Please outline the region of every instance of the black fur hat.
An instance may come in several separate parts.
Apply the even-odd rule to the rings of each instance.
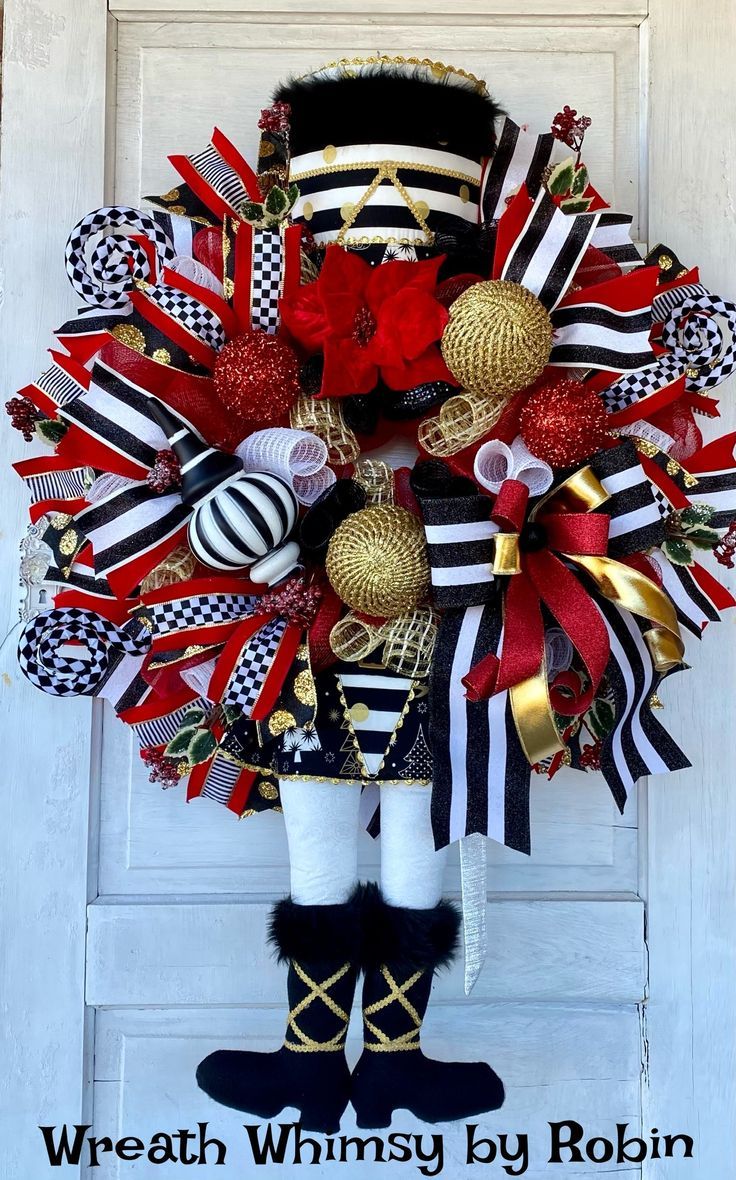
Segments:
[[[489,154],[495,141],[494,122],[502,110],[480,86],[459,84],[449,81],[447,74],[430,81],[425,67],[416,67],[414,71],[382,64],[352,76],[333,77],[321,72],[284,83],[275,91],[274,100],[291,105],[290,129],[291,153],[297,155],[323,149],[327,143],[337,146],[371,143],[394,143],[447,151],[478,161]]]

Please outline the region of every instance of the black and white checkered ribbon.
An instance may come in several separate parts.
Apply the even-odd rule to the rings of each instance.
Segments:
[[[216,313],[198,299],[164,282],[149,286],[145,291],[145,296],[163,312],[188,332],[198,338],[205,344],[218,353],[224,345],[226,338],[224,329],[220,320]]]
[[[255,329],[260,329],[270,334],[275,334],[279,326],[279,302],[282,292],[284,271],[283,260],[283,241],[281,229],[253,228],[252,268],[251,277],[251,326]]]
[[[147,282],[155,280],[146,250],[128,231],[145,235],[154,247],[160,267],[175,257],[173,244],[162,227],[153,216],[128,206],[117,205],[102,207],[86,215],[72,230],[66,245],[66,268],[71,284],[87,304],[98,307],[116,309],[125,307],[136,281]]]
[[[140,623],[134,621],[121,628],[92,611],[80,608],[53,608],[34,617],[23,630],[18,647],[18,659],[21,670],[31,683],[45,692],[57,696],[99,695],[117,666],[125,656],[135,657],[137,664],[150,648],[151,636]],[[79,646],[79,654],[74,654],[74,646]]]

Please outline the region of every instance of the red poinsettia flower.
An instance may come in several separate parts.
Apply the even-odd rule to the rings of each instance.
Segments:
[[[319,278],[281,302],[282,321],[294,339],[310,353],[323,352],[324,368],[320,397],[333,397],[370,393],[381,378],[390,389],[405,390],[425,382],[442,380],[456,384],[444,363],[438,345],[449,314],[434,296],[442,257],[420,262],[392,261],[375,267],[339,246],[329,246]]]

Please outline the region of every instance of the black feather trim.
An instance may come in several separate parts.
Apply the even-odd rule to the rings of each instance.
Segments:
[[[438,969],[448,966],[453,960],[457,951],[460,923],[460,916],[454,904],[446,899],[441,900],[435,907],[425,910],[391,906],[386,902],[375,884],[365,885],[363,919],[363,965],[367,969],[387,964],[401,973],[412,973],[417,970]]]
[[[309,76],[284,83],[275,91],[274,100],[291,105],[290,146],[293,155],[321,150],[328,144],[339,146],[352,144],[381,143],[410,145],[448,151],[478,161],[489,154],[495,142],[494,121],[503,112],[491,97],[471,87],[459,86],[439,79],[435,82],[397,72],[385,67],[377,67],[375,71],[338,79]]]
[[[276,951],[277,962],[282,963],[295,959],[301,962],[314,962],[318,960],[335,960],[357,962],[360,956],[361,936],[361,919],[365,887],[358,885],[346,903],[326,905],[299,905],[289,897],[280,900],[273,908],[269,924],[268,939]]]

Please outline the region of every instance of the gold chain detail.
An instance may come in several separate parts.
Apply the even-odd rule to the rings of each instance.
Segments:
[[[345,171],[367,170],[374,167],[390,169],[396,171],[403,169],[431,173],[459,180],[478,188],[480,183],[477,177],[463,172],[427,163],[392,160],[384,161],[355,161],[325,165],[301,172],[292,172],[289,177],[290,181],[297,183],[304,180],[318,177],[323,175],[339,173]]]
[[[364,1047],[370,1051],[381,1052],[397,1052],[420,1048],[419,1041],[422,1019],[406,994],[425,972],[419,970],[399,986],[386,965],[379,969],[389,989],[387,995],[365,1008],[363,1014],[365,1026],[376,1039],[376,1043],[364,1042]],[[385,1008],[395,1001],[399,1002],[414,1023],[414,1027],[393,1040],[368,1018]]]
[[[341,1051],[344,1046],[350,1014],[344,1011],[328,993],[329,989],[349,972],[351,966],[348,961],[331,976],[321,984],[311,978],[296,961],[292,961],[292,966],[300,980],[309,988],[309,993],[288,1013],[288,1025],[298,1039],[298,1043],[285,1039],[285,1047],[296,1052],[320,1052]],[[326,1042],[319,1042],[308,1036],[297,1024],[297,1017],[303,1013],[316,999],[320,999],[331,1012],[344,1022],[344,1027]]]

